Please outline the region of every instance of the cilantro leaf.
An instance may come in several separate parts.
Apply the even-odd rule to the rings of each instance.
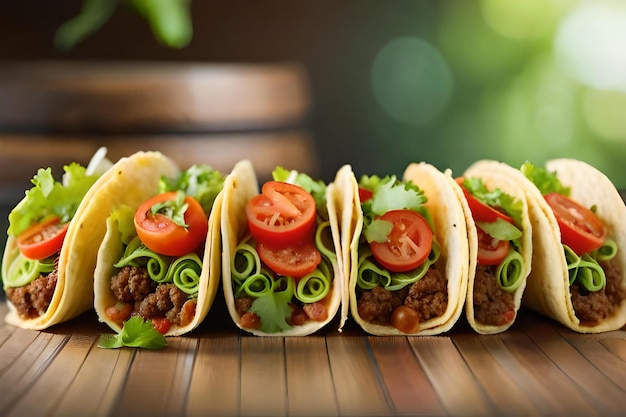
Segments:
[[[105,348],[136,347],[148,349],[159,349],[164,348],[167,344],[166,337],[157,331],[149,320],[144,320],[138,316],[133,316],[125,322],[121,332],[114,335],[104,334],[100,336],[98,343],[98,347]]]
[[[387,241],[389,235],[393,229],[393,223],[389,221],[374,219],[363,232],[366,239],[368,243],[373,242],[378,242],[382,243]]]
[[[381,215],[389,211],[399,209],[419,210],[427,200],[423,192],[416,186],[409,182],[401,182],[397,180],[395,176],[391,176],[385,181],[379,182],[377,187],[373,190],[373,197],[365,203],[369,205],[369,211],[375,215]]]
[[[556,172],[551,172],[542,167],[537,167],[527,161],[522,166],[520,169],[523,174],[538,188],[542,195],[545,195],[549,193],[554,192],[567,196],[569,196],[571,191],[570,187],[564,186],[557,177]]]
[[[261,319],[261,326],[260,330],[267,333],[275,333],[292,328],[286,321],[286,318],[291,315],[291,307],[273,294],[269,293],[258,297],[252,304],[250,311],[256,313]]]
[[[210,213],[215,199],[222,189],[225,178],[220,172],[205,164],[196,164],[183,171],[175,178],[162,177],[159,184],[159,192],[174,191],[182,190],[186,194],[198,200],[207,215]]]

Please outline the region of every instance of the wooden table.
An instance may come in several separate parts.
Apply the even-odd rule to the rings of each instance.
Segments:
[[[218,297],[205,322],[195,332],[183,337],[169,338],[167,348],[155,351],[129,348],[103,349],[96,346],[99,334],[109,332],[109,328],[98,322],[94,312],[88,312],[76,319],[41,332],[0,325],[0,415],[5,416],[279,416],[488,416],[533,416],[537,415],[592,416],[622,415],[626,407],[626,332],[622,330],[598,335],[577,334],[552,321],[525,310],[511,329],[503,334],[488,336],[476,335],[463,319],[449,334],[429,337],[375,337],[366,335],[353,321],[349,321],[343,333],[338,333],[336,323],[313,336],[290,338],[277,337],[261,338],[239,331],[230,320],[222,298]],[[0,314],[6,314],[6,303],[1,300]]]

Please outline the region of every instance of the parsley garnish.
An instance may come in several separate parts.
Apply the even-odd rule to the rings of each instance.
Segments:
[[[99,339],[98,343],[98,347],[105,348],[136,347],[148,349],[159,349],[164,348],[167,344],[166,338],[156,330],[150,321],[144,321],[140,316],[133,316],[124,323],[121,333],[117,334],[102,334]]]

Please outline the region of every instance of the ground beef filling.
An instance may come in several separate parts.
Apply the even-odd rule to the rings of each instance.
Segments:
[[[140,316],[145,319],[166,318],[174,325],[181,325],[183,307],[189,296],[172,283],[159,284],[150,278],[145,268],[126,266],[111,278],[111,290],[118,301],[133,304],[132,315]]]
[[[473,292],[473,297],[474,317],[477,322],[488,325],[500,326],[510,322],[514,317],[514,305],[513,294],[502,289],[498,284],[496,274],[497,266],[489,265],[478,265],[476,269]]]
[[[391,325],[391,317],[394,309],[402,305],[408,306],[417,311],[422,322],[442,315],[446,311],[448,300],[447,281],[437,269],[431,267],[427,273],[418,281],[397,291],[389,291],[381,287],[376,287],[371,290],[364,291],[359,295],[358,306],[359,317],[372,324]]]
[[[586,289],[575,282],[570,288],[571,298],[576,315],[583,325],[588,326],[592,326],[612,315],[615,308],[619,306],[626,297],[626,289],[622,285],[622,272],[614,260],[599,263],[606,275],[606,285],[602,290],[595,292],[588,292]]]
[[[33,319],[44,315],[49,306],[55,290],[58,279],[58,256],[55,261],[53,271],[46,275],[42,275],[23,287],[9,287],[5,290],[7,297],[16,309],[19,316],[24,319]]]
[[[55,290],[58,277],[58,269],[55,268],[51,273],[45,276],[41,276],[37,278],[30,283],[22,287],[6,288],[6,294],[8,298],[15,307],[20,317],[24,319],[33,319],[38,317],[44,315],[48,308]]]

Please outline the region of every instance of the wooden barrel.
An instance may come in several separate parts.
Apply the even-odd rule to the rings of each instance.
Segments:
[[[64,164],[73,161],[85,164],[99,146],[108,146],[110,159],[114,160],[139,150],[158,150],[173,158],[183,168],[195,163],[206,163],[226,173],[239,159],[251,159],[260,178],[265,179],[277,165],[317,174],[319,169],[313,140],[308,128],[311,98],[307,75],[300,66],[292,64],[221,64],[166,62],[88,61],[20,61],[0,64],[0,185],[4,195],[14,195],[9,190],[19,189],[21,196],[38,167],[50,167],[60,175]]]

